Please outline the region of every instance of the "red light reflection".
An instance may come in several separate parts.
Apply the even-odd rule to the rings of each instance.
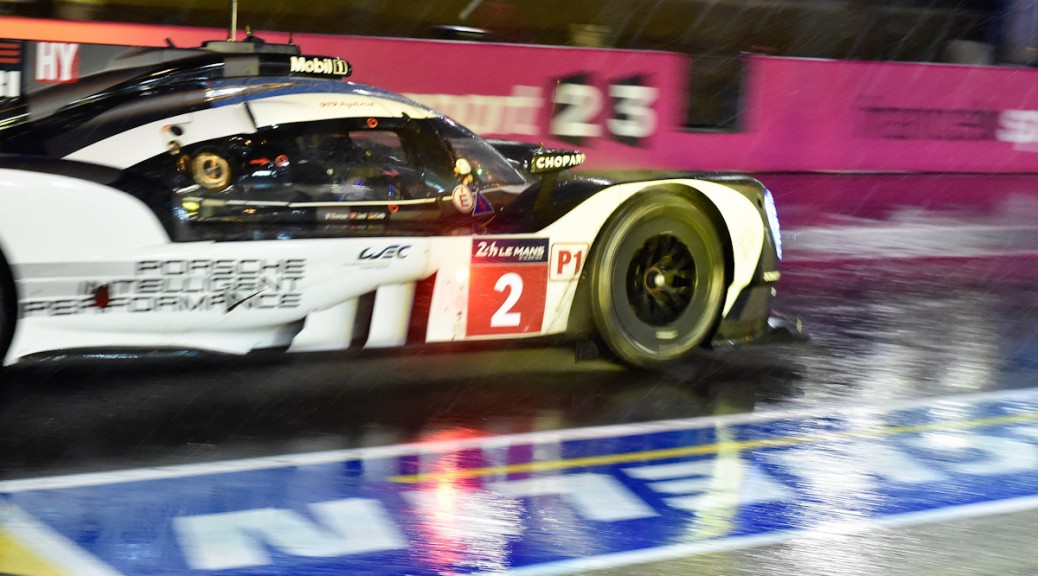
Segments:
[[[500,571],[508,568],[509,542],[521,535],[523,508],[519,501],[486,489],[479,478],[463,478],[458,472],[495,465],[483,450],[475,447],[420,456],[420,474],[429,474],[431,479],[421,484],[419,489],[409,495],[415,517],[419,543],[415,547],[417,555],[438,574],[451,575],[461,572],[468,573],[474,569]],[[461,428],[437,431],[422,438],[426,442],[454,441],[485,436],[480,431]]]

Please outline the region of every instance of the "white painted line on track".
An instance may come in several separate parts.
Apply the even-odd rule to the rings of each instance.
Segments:
[[[426,454],[478,448],[487,449],[507,447],[519,444],[553,443],[621,436],[650,434],[696,428],[750,424],[784,420],[864,415],[919,408],[947,408],[972,405],[977,403],[1021,399],[1038,402],[1038,388],[1027,388],[910,399],[904,401],[861,405],[837,408],[808,408],[792,410],[779,410],[719,416],[704,416],[691,418],[534,432],[476,438],[293,454],[189,464],[0,481],[0,493],[9,493],[82,487],[254,471],[277,468],[329,464],[360,459],[390,458],[418,454]]]
[[[60,568],[68,574],[79,576],[120,576],[119,572],[83,550],[70,540],[34,518],[15,505],[0,501],[0,531],[16,538],[19,543],[32,549],[34,553],[48,563]]]

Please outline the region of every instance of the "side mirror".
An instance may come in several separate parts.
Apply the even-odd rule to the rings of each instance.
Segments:
[[[529,160],[529,173],[537,175],[542,175],[540,189],[535,204],[535,212],[543,212],[549,210],[559,175],[562,171],[582,164],[586,160],[586,155],[580,152],[564,150],[536,149]]]

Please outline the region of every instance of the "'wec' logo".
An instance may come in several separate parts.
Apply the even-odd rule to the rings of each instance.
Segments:
[[[412,245],[390,245],[379,250],[371,248],[363,248],[359,254],[359,260],[375,260],[404,259],[408,256],[407,252],[411,249]]]

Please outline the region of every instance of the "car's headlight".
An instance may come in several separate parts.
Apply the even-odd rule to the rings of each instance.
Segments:
[[[778,258],[781,260],[782,256],[782,247],[779,221],[773,196],[770,190],[765,190],[764,204],[765,212],[767,216],[769,226],[771,230]]]

